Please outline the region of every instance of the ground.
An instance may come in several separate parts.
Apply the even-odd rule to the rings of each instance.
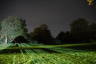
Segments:
[[[3,44],[0,52],[0,64],[96,64],[96,51],[92,50],[82,50],[84,49],[80,50],[77,50],[73,48],[64,48],[66,47],[70,46],[68,47],[74,46],[72,47],[83,45],[89,45],[87,44],[71,44],[67,45],[69,44],[63,45],[54,45],[56,46],[52,45],[46,45],[48,46],[44,45],[43,46],[41,45],[34,45],[30,43],[31,44],[21,43],[23,44],[18,43],[14,44],[10,44],[6,45],[9,47],[5,48],[5,47],[3,48],[4,45]]]

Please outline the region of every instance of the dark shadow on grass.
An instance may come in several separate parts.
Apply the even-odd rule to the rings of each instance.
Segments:
[[[33,49],[35,48],[31,49],[33,48],[29,49],[5,49],[0,51],[0,54],[10,54],[14,53],[12,54],[16,53],[14,54],[18,53],[59,53],[59,52],[45,48],[39,48],[41,49],[37,48]],[[26,52],[26,50],[31,50],[33,52]],[[41,51],[42,52],[40,52],[40,51]]]
[[[79,50],[92,51],[96,51],[96,45],[84,45],[80,46],[76,46],[66,47],[67,48],[76,49],[74,50]]]

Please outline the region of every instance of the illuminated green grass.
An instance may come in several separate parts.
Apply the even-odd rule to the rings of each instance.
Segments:
[[[88,45],[91,45],[87,43],[88,44],[82,43],[84,44],[71,44],[67,45],[69,44],[63,45],[38,45],[34,46],[36,45],[33,46],[29,44],[23,43],[21,44],[15,44],[19,46],[14,46],[14,44],[11,48],[11,46],[6,48],[6,49],[8,52],[16,50],[19,50],[19,52],[16,51],[13,53],[14,52],[10,53],[6,53],[0,54],[0,64],[96,64],[96,51],[89,51],[81,50],[77,50],[66,48],[63,47],[77,46]],[[1,51],[3,51],[2,49]],[[50,49],[50,53],[49,51]],[[57,52],[54,52],[55,51]]]
[[[80,44],[64,44],[64,45],[32,45],[30,46],[30,45],[29,46],[28,45],[27,46],[22,46],[22,47],[10,47],[10,48],[6,48],[6,49],[31,49],[31,48],[54,48],[54,47],[74,47],[74,46],[84,46],[84,45],[96,45],[96,43],[82,43],[82,44],[80,43]],[[6,45],[3,45],[2,47],[5,47]],[[24,44],[24,43],[23,43]],[[25,44],[26,45],[26,44]],[[8,46],[8,45],[7,46]]]
[[[33,53],[19,54],[4,54],[0,55],[0,64],[96,64],[96,53],[94,52],[86,53],[88,52],[84,53],[83,52],[81,53],[77,52],[79,53],[65,53],[61,54],[53,53],[54,54],[45,53],[47,54],[43,53],[37,54]]]

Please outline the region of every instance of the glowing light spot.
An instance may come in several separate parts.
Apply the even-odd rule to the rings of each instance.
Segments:
[[[88,4],[89,5],[93,5],[94,0],[87,0]]]

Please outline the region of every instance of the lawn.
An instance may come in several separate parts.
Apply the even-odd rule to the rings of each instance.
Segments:
[[[96,51],[80,50],[68,48],[62,47],[65,45],[59,46],[61,45],[53,46],[52,48],[52,45],[48,47],[48,44],[44,49],[44,45],[42,46],[38,45],[40,46],[37,46],[31,47],[31,44],[27,44],[23,43],[22,44],[18,44],[11,46],[7,47],[7,48],[0,51],[0,64],[96,64]],[[71,46],[76,46],[76,43],[75,45],[71,44],[73,45]],[[70,45],[69,48],[71,45],[70,43]]]

